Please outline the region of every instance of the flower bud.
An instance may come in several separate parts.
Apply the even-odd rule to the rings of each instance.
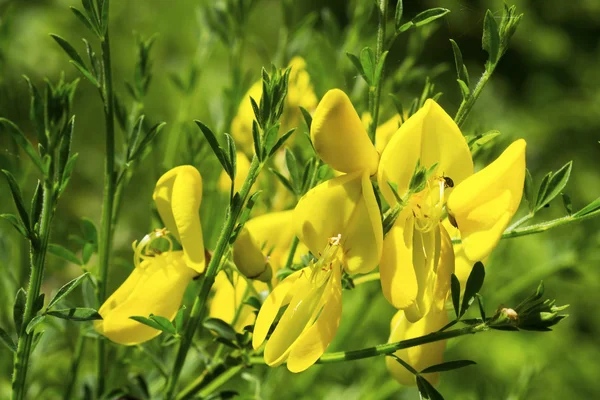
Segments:
[[[260,245],[254,238],[245,226],[237,237],[233,247],[233,260],[240,272],[248,278],[260,280],[264,282],[269,282],[272,277],[272,271],[267,258],[263,253]]]

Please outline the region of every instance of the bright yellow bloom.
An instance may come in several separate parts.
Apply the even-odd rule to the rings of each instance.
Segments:
[[[214,295],[211,300],[209,306],[209,316],[212,318],[218,318],[232,325],[236,331],[241,332],[245,326],[253,324],[255,319],[255,315],[252,307],[242,304],[248,285],[246,279],[234,270],[230,272],[233,283],[229,280],[225,271],[220,271],[217,275],[213,287]],[[234,323],[236,312],[239,309],[237,318]],[[254,284],[255,288],[260,285]]]
[[[129,318],[133,316],[147,317],[151,314],[164,317],[170,320],[174,318],[180,306],[183,295],[188,283],[205,269],[204,250],[199,215],[199,211],[202,195],[202,180],[198,171],[192,166],[181,166],[168,171],[158,180],[153,196],[162,219],[167,228],[155,231],[147,236],[138,244],[134,242],[134,256],[135,268],[126,280],[105,302],[98,310],[103,319],[95,322],[94,326],[97,331],[116,343],[127,345],[133,345],[149,340],[161,332]],[[169,244],[169,251],[162,252],[150,246],[157,239],[166,239]],[[167,236],[170,232],[183,247],[183,251],[171,251],[172,243]]]
[[[237,237],[233,247],[233,261],[240,272],[249,279],[256,279],[265,282],[271,281],[272,276],[272,270],[267,257],[263,253],[260,243],[252,235],[247,227],[244,227]]]
[[[288,66],[291,70],[288,83],[288,92],[285,100],[284,111],[281,121],[280,133],[284,133],[293,128],[297,127],[301,121],[302,116],[298,106],[301,106],[310,111],[317,105],[317,99],[310,81],[310,77],[306,69],[306,62],[300,57],[294,57],[290,62]],[[231,132],[239,148],[247,154],[252,154],[253,148],[252,123],[255,117],[250,98],[251,96],[258,104],[262,93],[262,81],[258,81],[252,85],[248,92],[245,94],[231,125]]]
[[[375,173],[379,156],[366,137],[361,136],[360,120],[342,91],[329,91],[316,109],[311,130],[311,137],[320,156],[334,168],[345,174],[318,185],[301,198],[294,212],[294,220],[297,236],[319,260],[281,282],[269,296],[260,311],[255,325],[253,345],[256,350],[263,343],[280,307],[288,305],[287,309],[266,345],[264,356],[267,365],[278,366],[287,360],[288,369],[293,372],[300,372],[311,366],[324,352],[337,331],[341,317],[341,282],[342,268],[349,273],[366,273],[377,267],[381,253],[383,234],[379,209],[369,177]],[[355,163],[347,156],[337,154],[339,150],[345,151],[346,146],[356,152]],[[350,124],[345,121],[347,117],[353,118]]]

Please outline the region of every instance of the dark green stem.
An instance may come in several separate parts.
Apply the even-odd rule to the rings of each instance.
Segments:
[[[85,337],[80,331],[76,344],[71,365],[68,383],[63,397],[64,400],[68,400],[73,398],[72,393],[76,383],[77,379],[78,372],[84,347],[85,341]]]
[[[112,224],[115,189],[115,151],[114,100],[109,33],[109,27],[106,25],[104,35],[101,41],[103,74],[103,87],[101,93],[104,104],[105,126],[106,133],[105,142],[105,162],[103,202],[101,228],[101,236],[99,242],[99,259],[98,278],[96,296],[99,307],[106,299],[108,271],[109,267],[112,242]],[[105,342],[102,338],[98,340],[97,369],[97,393],[99,397],[103,394],[105,387]],[[110,0],[105,0],[104,6],[108,12]]]
[[[390,354],[396,351],[438,341],[445,340],[461,336],[485,331],[489,329],[484,323],[479,325],[471,326],[444,332],[436,332],[419,337],[398,342],[383,344],[359,350],[336,352],[325,354],[316,362],[319,364],[326,364],[367,358]],[[250,364],[265,364],[264,357],[250,357]]]
[[[375,143],[376,129],[378,124],[380,99],[381,95],[381,90],[383,83],[383,70],[378,80],[369,89],[369,104],[372,121],[369,127],[369,136],[372,142]],[[377,35],[376,60],[376,65],[379,65],[384,49],[385,44],[386,30],[387,16],[388,0],[379,0],[378,8],[379,18],[379,23]]]
[[[54,214],[56,203],[56,198],[53,188],[52,182],[47,177],[44,187],[43,202],[38,239],[31,241],[31,274],[27,291],[25,308],[17,346],[17,350],[14,357],[12,384],[12,400],[22,400],[25,394],[26,388],[25,384],[34,332],[26,333],[26,327],[35,315],[36,311],[34,306],[36,301],[40,294],[41,286],[43,278],[45,258],[49,240],[51,224]],[[53,177],[53,171],[48,175]]]
[[[186,400],[192,398],[193,395],[199,392],[199,398],[204,398],[215,392],[219,388],[240,372],[245,366],[243,365],[236,365],[226,370],[209,383],[202,389],[200,391],[200,388],[204,382],[202,380],[198,386],[190,386],[177,397],[177,400]]]
[[[463,100],[454,118],[455,122],[460,128],[464,123],[473,106],[480,95],[483,89],[494,71],[494,67],[490,67],[490,69],[486,69],[477,83],[473,91],[467,98]]]
[[[166,400],[174,399],[178,380],[195,333],[204,316],[205,305],[223,257],[229,245],[229,240],[253,185],[263,165],[255,155],[252,160],[248,174],[239,193],[240,197],[240,201],[235,205],[231,205],[226,220],[219,237],[212,257],[209,263],[197,297],[194,302],[187,325],[183,333],[171,375],[166,388]]]

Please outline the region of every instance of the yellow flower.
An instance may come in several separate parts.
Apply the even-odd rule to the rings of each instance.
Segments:
[[[198,171],[192,166],[181,166],[168,171],[158,180],[153,196],[162,219],[167,228],[158,230],[144,237],[140,243],[134,242],[134,256],[135,268],[126,280],[105,302],[98,310],[103,319],[95,322],[94,326],[97,331],[116,343],[127,345],[133,345],[149,340],[158,335],[160,331],[130,319],[133,315],[147,317],[151,314],[164,317],[170,320],[174,318],[180,306],[183,295],[188,283],[205,269],[204,251],[200,221],[198,213],[202,196],[202,180]],[[166,239],[169,244],[169,251],[162,252],[151,247],[152,243],[160,239]],[[172,234],[183,247],[183,251],[172,251],[172,245],[167,233]]]
[[[233,283],[229,280],[225,271],[220,271],[217,275],[213,287],[214,295],[209,304],[209,316],[212,318],[218,318],[232,325],[236,331],[241,332],[245,326],[253,324],[255,317],[252,307],[242,304],[248,285],[246,279],[235,271],[231,271]],[[237,319],[235,317],[237,308],[239,308]]]
[[[281,306],[289,305],[265,346],[264,359],[269,366],[277,366],[286,361],[289,371],[300,372],[313,365],[324,352],[336,333],[341,319],[341,283],[342,269],[350,273],[366,273],[377,267],[381,253],[383,234],[379,209],[369,177],[376,172],[378,155],[366,136],[361,136],[360,119],[343,93],[339,91],[329,91],[316,109],[311,130],[311,136],[319,155],[335,169],[345,174],[318,185],[301,198],[294,211],[294,223],[298,237],[318,259],[302,270],[295,273],[279,284],[266,300],[258,315],[254,330],[253,345],[255,349],[262,345]],[[357,152],[346,156],[338,154],[338,150],[344,150],[346,146]],[[346,117],[354,118],[348,124]]]
[[[431,302],[428,295],[431,275],[436,273],[436,265],[440,251],[439,238],[440,232],[447,236],[446,230],[440,222],[444,214],[444,207],[448,199],[448,212],[456,221],[461,234],[471,246],[471,253],[475,262],[487,256],[496,244],[501,234],[514,214],[521,199],[525,169],[524,158],[525,143],[522,139],[514,143],[499,159],[477,174],[473,175],[473,164],[468,146],[458,127],[439,105],[432,100],[428,100],[423,107],[403,124],[394,135],[382,155],[378,172],[378,183],[384,197],[392,207],[398,202],[387,182],[395,184],[400,195],[406,195],[417,161],[426,168],[436,166],[429,178],[424,190],[411,196],[385,239],[383,255],[380,264],[381,279],[384,295],[396,308],[404,309],[407,321],[416,322],[428,312]]]
[[[233,261],[240,272],[249,279],[256,279],[265,282],[271,281],[272,276],[272,270],[267,257],[263,253],[260,244],[252,235],[247,227],[244,227],[237,237],[233,247]]]
[[[302,116],[298,106],[301,106],[310,111],[317,105],[317,99],[310,81],[310,77],[306,69],[306,62],[300,57],[294,57],[287,66],[291,68],[288,85],[288,91],[285,102],[281,123],[280,132],[284,133],[293,128],[297,127],[301,121]],[[231,132],[239,148],[247,154],[252,154],[253,148],[252,123],[254,119],[254,112],[251,103],[250,96],[258,103],[262,94],[262,81],[255,82],[245,95],[232,122],[231,128]]]

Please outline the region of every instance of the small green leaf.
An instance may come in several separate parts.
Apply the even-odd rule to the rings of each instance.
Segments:
[[[19,288],[16,294],[14,303],[13,308],[13,318],[17,332],[20,334],[22,326],[23,320],[26,304],[26,294],[23,288]]]
[[[458,79],[463,81],[468,89],[469,85],[469,77],[463,60],[461,51],[458,45],[454,40],[450,39],[454,55],[455,63],[457,74]]]
[[[488,53],[488,70],[497,63],[499,57],[500,41],[498,26],[494,17],[493,13],[488,9],[485,16],[484,23],[482,41],[482,46],[484,50]]]
[[[45,299],[45,294],[43,293],[41,293],[38,297],[34,303],[33,308],[33,312],[34,314],[41,310],[43,308]]]
[[[4,219],[10,222],[17,231],[26,238],[28,238],[28,230],[19,219],[18,217],[13,214],[0,214],[0,218]]]
[[[543,190],[542,196],[538,196],[537,202],[535,210],[537,211],[549,203],[557,196],[560,194],[568,182],[572,168],[572,161],[570,161],[555,173],[551,174],[544,191]]]
[[[48,252],[49,252],[70,262],[77,265],[83,265],[82,261],[71,251],[57,244],[48,244]]]
[[[478,292],[476,295],[476,300],[477,300],[480,313],[480,314],[482,321],[484,321],[486,320],[486,316],[484,307],[483,302],[483,296],[481,296]]]
[[[74,15],[78,18],[81,23],[93,32],[97,34],[97,32],[94,27],[93,24],[88,17],[84,14],[78,9],[74,7],[71,6],[70,8]]]
[[[204,135],[214,153],[217,157],[223,168],[229,176],[232,176],[233,174],[232,168],[223,149],[219,144],[213,132],[205,125],[199,120],[193,121],[196,123]]]
[[[178,311],[174,319],[174,324],[176,331],[177,332],[181,332],[183,328],[184,317],[186,306],[182,305],[180,309]]]
[[[291,129],[281,136],[273,146],[269,152],[269,157],[270,157],[278,150],[282,147],[295,131],[296,129],[297,128],[292,128],[294,129]]]
[[[227,142],[228,159],[231,166],[232,174],[230,177],[233,183],[237,172],[237,158],[236,147],[235,142],[232,136],[225,132],[226,144]]]
[[[296,193],[294,188],[291,182],[283,175],[280,172],[273,168],[269,168],[269,169],[278,179],[290,192],[294,194]]]
[[[450,10],[443,8],[433,8],[424,11],[416,15],[411,21],[415,27],[419,27],[427,24],[431,22],[444,16],[450,12]]]
[[[79,64],[79,66],[87,71],[86,66],[85,68],[85,63],[73,46],[69,42],[63,38],[55,34],[50,34],[50,35],[76,64]],[[88,73],[89,75],[89,70]]]
[[[424,378],[420,376],[417,376],[417,380],[419,388],[420,391],[422,386],[425,389],[427,398],[431,400],[444,400],[443,396],[439,393],[431,383]],[[420,382],[421,380],[420,385],[419,384],[419,380]]]
[[[574,217],[581,217],[596,211],[600,209],[600,197],[595,200],[580,210],[575,214],[574,213]]]
[[[87,278],[89,274],[88,271],[80,276],[70,281],[60,288],[58,291],[50,301],[46,309],[49,310],[72,291],[81,283],[82,283],[83,279]]]
[[[163,329],[161,325],[157,322],[155,320],[140,316],[131,316],[130,319],[131,319],[155,329],[162,331]]]
[[[78,158],[78,153],[74,153],[68,160],[63,173],[61,180],[61,184],[59,188],[59,194],[62,194],[66,188],[70,180],[73,169]]]
[[[94,309],[90,308],[73,308],[69,309],[63,309],[51,311],[47,312],[47,315],[51,315],[63,319],[75,321],[86,321],[97,320],[102,319],[101,315]]]
[[[30,119],[35,129],[39,144],[41,144],[45,150],[48,148],[48,139],[45,128],[45,117],[44,102],[38,90],[29,79],[30,78],[25,77],[29,87],[31,101],[30,104]]]
[[[2,124],[7,128],[8,132],[19,147],[21,147],[30,158],[34,164],[38,167],[40,171],[44,172],[44,167],[41,159],[30,142],[19,128],[15,124],[8,120],[4,118],[0,118],[0,124]]]
[[[525,198],[528,204],[529,212],[533,212],[535,205],[535,203],[536,199],[534,198],[533,183],[533,179],[529,170],[527,168],[526,171],[524,185],[524,192]]]
[[[457,81],[461,90],[461,93],[464,100],[468,99],[470,95],[470,90],[466,83],[463,80],[459,79]]]
[[[32,199],[30,209],[30,219],[31,217],[30,225],[31,223],[30,229],[33,233],[35,224],[39,221],[42,209],[43,203],[43,186],[42,182],[38,180]]]
[[[420,373],[409,364],[396,355],[392,353],[393,354],[388,354],[386,355],[392,358],[400,364],[406,369],[410,372],[414,374],[414,375],[418,375]]]
[[[572,202],[569,196],[565,193],[561,193],[563,202],[563,204],[568,215],[571,215],[573,210],[572,207]]]
[[[454,273],[452,273],[451,276],[451,293],[452,301],[455,312],[457,319],[461,317],[460,310],[460,282]]]
[[[467,360],[458,360],[454,361],[450,361],[430,366],[426,368],[420,372],[421,374],[441,372],[449,371],[462,368],[468,366],[477,364],[475,361]]]
[[[46,315],[37,315],[30,321],[26,328],[26,333],[29,335],[33,332],[36,326],[45,320]]]
[[[309,132],[310,132],[311,127],[312,123],[312,117],[310,114],[304,107],[300,106],[299,107],[300,109]]]
[[[395,11],[394,19],[395,21],[395,29],[398,30],[401,25],[401,22],[403,14],[403,0],[398,0]]]
[[[374,79],[375,77],[376,61],[375,54],[372,48],[366,47],[361,50],[360,55],[360,60],[362,68],[363,74],[364,72],[363,78],[364,77],[368,85],[373,86],[375,83]]]
[[[236,334],[234,329],[230,325],[224,321],[220,319],[214,318],[210,318],[205,320],[203,324],[205,328],[215,332],[219,336],[225,339],[230,341],[235,342],[236,338]]]
[[[96,227],[94,223],[90,219],[86,218],[81,218],[81,232],[82,230],[84,240],[91,243],[96,244],[98,243],[98,236]]]
[[[166,318],[161,316],[150,314],[150,319],[154,321],[160,326],[162,331],[175,335],[177,332],[175,326]]]
[[[362,76],[365,81],[365,82],[369,83],[369,77],[366,75],[360,60],[358,57],[351,53],[347,52],[346,54],[354,66],[357,71]]]
[[[290,175],[290,181],[291,185],[294,189],[294,193],[298,193],[299,189],[300,180],[298,168],[297,161],[292,151],[288,147],[285,150],[285,158],[286,166]]]
[[[244,304],[246,304],[252,307],[257,310],[260,310],[261,306],[262,306],[260,300],[257,298],[253,296],[249,296],[243,303]]]
[[[2,328],[0,326],[0,342],[4,343],[9,350],[14,353],[16,353],[16,346],[13,340],[9,334]]]
[[[480,290],[483,284],[485,276],[485,269],[483,263],[478,261],[475,264],[467,280],[461,308],[461,317],[465,313],[474,300],[475,296]]]
[[[382,78],[386,59],[389,52],[385,50],[382,54],[377,65],[374,75],[374,79],[373,81],[376,86],[380,81]]]

